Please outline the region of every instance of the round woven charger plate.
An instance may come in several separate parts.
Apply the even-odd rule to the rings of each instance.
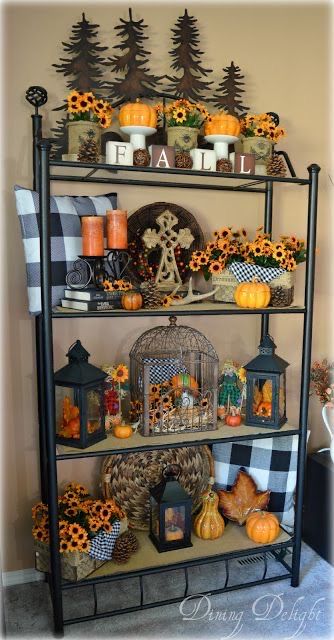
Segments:
[[[181,469],[179,481],[185,490],[193,497],[193,512],[199,507],[201,495],[207,488],[210,479],[214,474],[214,465],[211,452],[208,445],[196,447],[187,447],[110,455],[103,460],[102,469],[102,491],[105,499],[113,497],[117,503],[124,511],[128,519],[130,527],[137,529],[149,529],[149,490],[161,480],[163,468],[168,464],[178,464]]]
[[[179,205],[174,203],[162,202],[155,202],[143,206],[129,216],[128,221],[128,242],[138,242],[148,227],[159,231],[159,226],[156,220],[159,215],[168,210],[176,216],[178,221],[174,228],[177,232],[181,229],[185,228],[189,228],[194,238],[190,248],[182,250],[182,258],[185,264],[188,264],[191,258],[192,252],[203,247],[204,241],[202,230],[195,217],[188,211]],[[158,248],[150,251],[150,262],[159,263],[161,250]],[[138,274],[135,265],[130,263],[128,270],[138,277]],[[191,274],[189,270],[183,279],[188,280]]]

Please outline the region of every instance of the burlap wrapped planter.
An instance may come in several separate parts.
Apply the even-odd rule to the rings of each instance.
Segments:
[[[271,292],[270,306],[282,307],[289,306],[293,303],[294,295],[295,272],[284,271],[280,276],[268,282]],[[212,276],[212,282],[213,288],[220,287],[214,296],[214,301],[217,302],[235,303],[234,294],[235,290],[239,283],[236,277],[226,268],[219,274]]]
[[[75,551],[61,553],[61,571],[63,579],[71,581],[79,581],[85,578],[99,567],[103,565],[104,561],[99,561],[92,558],[86,553]],[[48,544],[36,540],[34,541],[35,557],[35,566],[37,570],[46,573],[50,572],[50,553]]]
[[[226,268],[219,274],[212,276],[212,282],[213,288],[219,287],[218,291],[214,295],[214,300],[217,302],[224,302],[233,303],[235,302],[234,295],[235,290],[239,283],[236,277]]]
[[[101,147],[101,127],[98,122],[90,121],[67,121],[68,137],[68,154],[78,154],[80,146],[83,140],[87,139],[89,131],[93,130],[95,135],[94,134],[94,139],[97,144],[100,153]]]

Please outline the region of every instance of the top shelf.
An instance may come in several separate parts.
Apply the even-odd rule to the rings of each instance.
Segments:
[[[54,181],[66,181],[137,185],[155,186],[160,187],[167,186],[171,187],[249,192],[265,193],[267,184],[275,182],[300,185],[310,185],[310,178],[286,177],[287,178],[268,176],[238,174],[173,168],[165,169],[161,168],[113,165],[104,163],[83,163],[55,160],[50,160],[50,167],[66,168],[76,169],[73,173],[51,172],[50,179]],[[178,178],[189,177],[197,177],[196,182],[191,181],[183,182],[179,180],[169,179],[169,176]],[[135,174],[136,178],[130,178],[121,174],[127,174],[131,172]],[[109,176],[103,175],[94,175],[98,172],[107,172]],[[158,174],[163,180],[157,180]]]

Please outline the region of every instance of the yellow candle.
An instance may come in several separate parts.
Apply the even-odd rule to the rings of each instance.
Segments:
[[[81,218],[82,222],[82,252],[84,256],[104,256],[104,241],[103,218],[102,216],[84,216]]]
[[[127,249],[128,245],[127,236],[127,211],[121,210],[106,211],[107,225],[107,249]]]

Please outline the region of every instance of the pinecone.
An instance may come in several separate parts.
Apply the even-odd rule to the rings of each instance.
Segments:
[[[271,294],[270,305],[277,307],[284,307],[292,305],[294,294],[294,288],[287,288],[280,286],[271,288]]]
[[[134,151],[133,158],[133,162],[134,166],[148,166],[150,165],[151,157],[149,153],[146,149],[137,149]]]
[[[95,139],[95,133],[93,130],[89,130],[86,138],[80,137],[80,145],[77,158],[78,162],[89,163],[97,163],[99,159],[99,151],[98,146]]]
[[[163,297],[156,284],[154,281],[146,281],[140,284],[140,288],[143,298],[144,303],[144,307],[149,308],[156,308],[161,306]]]
[[[232,165],[231,161],[227,159],[222,158],[218,160],[217,161],[216,166],[216,170],[217,172],[228,173],[232,172]]]
[[[267,160],[266,167],[267,175],[278,177],[285,177],[287,172],[285,163],[283,158],[276,154],[275,153],[272,157]]]
[[[131,556],[138,548],[138,542],[136,536],[132,532],[126,531],[117,538],[114,548],[112,556],[112,560],[118,564],[122,564],[128,562]]]
[[[179,152],[175,154],[175,168],[191,169],[193,165],[193,161],[189,153],[187,152]]]

